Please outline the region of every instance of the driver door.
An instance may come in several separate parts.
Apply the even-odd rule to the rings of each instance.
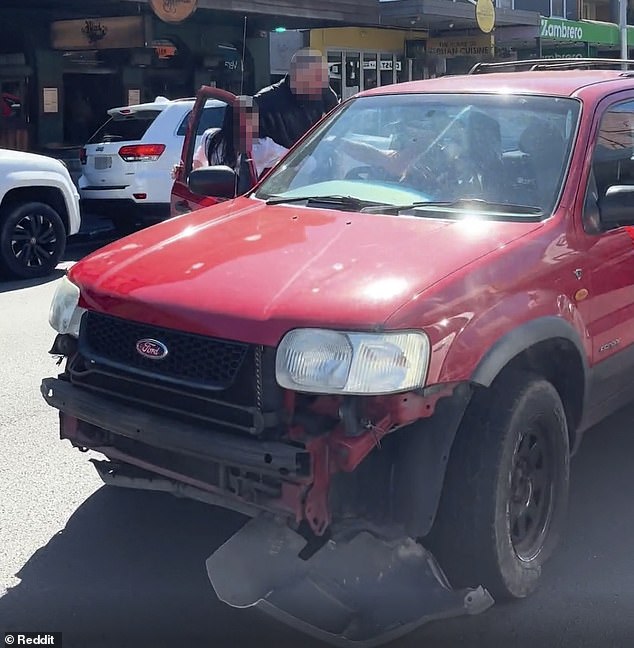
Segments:
[[[632,380],[634,373],[634,238],[630,227],[621,227],[605,231],[601,226],[597,203],[608,187],[615,185],[634,185],[634,96],[617,99],[612,98],[601,105],[595,118],[594,137],[591,166],[584,210],[584,227],[586,234],[588,266],[579,269],[584,273],[579,285],[589,282],[589,298],[579,305],[587,324],[587,332],[592,344],[592,400],[597,407],[611,409],[610,403],[620,402],[630,391],[634,395]]]
[[[196,101],[190,115],[179,164],[174,168],[174,182],[171,193],[171,217],[180,215],[218,203],[227,199],[210,196],[202,196],[191,191],[188,180],[192,169],[193,158],[196,146],[205,129],[203,117],[206,105],[209,100],[218,100],[224,102],[231,111],[237,103],[237,96],[227,91],[208,86],[204,86],[197,92]],[[254,185],[257,177],[251,158],[250,151],[240,151],[241,158],[237,196],[243,194]],[[234,119],[234,127],[238,128],[239,120]],[[240,120],[244,116],[241,111]]]

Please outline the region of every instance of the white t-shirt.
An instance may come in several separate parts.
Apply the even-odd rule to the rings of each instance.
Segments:
[[[279,145],[270,138],[257,138],[253,140],[251,152],[258,177],[267,169],[272,166],[289,150]],[[210,128],[203,133],[200,145],[196,149],[193,160],[193,168],[195,169],[203,166],[223,164],[223,147],[216,147],[212,153],[212,159],[207,160],[207,152],[210,138],[221,129],[217,128]]]
[[[278,144],[270,138],[254,138],[252,149],[252,156],[255,164],[258,177],[267,169],[275,165],[282,156],[285,155],[288,149]]]

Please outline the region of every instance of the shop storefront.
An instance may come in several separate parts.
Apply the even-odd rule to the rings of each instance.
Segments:
[[[415,32],[391,29],[355,28],[334,28],[328,29],[310,30],[310,46],[321,51],[327,57],[331,86],[340,98],[345,99],[361,91],[408,80],[408,70],[405,60],[405,42],[415,34],[421,39],[426,38],[426,32]]]
[[[239,11],[230,7],[220,8],[216,0],[139,0],[133,3],[114,0],[66,0],[43,8],[41,0],[3,0],[0,7],[0,146],[21,149],[60,151],[83,143],[105,119],[109,108],[152,100],[159,95],[170,99],[192,96],[201,85],[209,84],[238,93],[251,94],[270,82],[269,33],[281,24],[291,29],[351,24],[351,20],[378,22],[377,0],[324,0],[316,7],[298,10],[293,0],[272,0],[265,5],[242,3]]]
[[[412,79],[423,79],[448,74],[458,74],[466,72],[477,62],[512,56],[510,43],[499,44],[497,36],[498,30],[514,27],[526,27],[537,33],[539,22],[539,13],[496,6],[491,2],[454,2],[450,0],[381,0],[380,5],[381,24],[428,30],[429,37],[426,43],[411,41],[407,44],[405,64]]]
[[[108,109],[114,106],[148,102],[161,95],[170,99],[191,96],[202,83],[211,83],[230,90],[238,90],[243,80],[239,51],[242,34],[239,26],[225,25],[222,30],[202,22],[179,25],[168,25],[151,16],[123,16],[94,19],[83,18],[51,22],[50,28],[52,49],[61,65],[61,82],[57,85],[63,104],[58,113],[63,122],[63,142],[68,145],[81,144],[100,126]],[[252,85],[253,69],[247,64],[252,60],[245,56],[245,85]]]

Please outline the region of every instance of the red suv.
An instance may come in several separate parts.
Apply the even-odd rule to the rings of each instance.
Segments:
[[[49,319],[58,334],[51,353],[66,358],[62,375],[44,380],[41,391],[49,404],[61,411],[61,437],[106,457],[95,466],[106,483],[171,492],[243,512],[253,519],[208,559],[208,572],[219,598],[236,607],[257,605],[320,636],[361,642],[387,640],[430,618],[483,610],[495,599],[523,598],[533,591],[562,530],[568,499],[569,461],[585,430],[631,399],[634,353],[634,245],[627,226],[634,224],[634,78],[606,61],[560,60],[476,67],[472,74],[377,88],[346,101],[314,128],[255,188],[245,195],[163,223],[105,247],[74,266],[58,288]],[[192,171],[187,181],[193,194],[233,197],[235,173],[223,166]]]

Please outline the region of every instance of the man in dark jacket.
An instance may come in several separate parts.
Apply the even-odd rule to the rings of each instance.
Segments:
[[[339,102],[336,95],[329,85],[328,70],[322,54],[318,50],[305,49],[296,52],[291,61],[289,72],[280,82],[262,89],[255,96],[259,111],[259,137],[264,138],[269,137],[282,147],[289,148]]]

